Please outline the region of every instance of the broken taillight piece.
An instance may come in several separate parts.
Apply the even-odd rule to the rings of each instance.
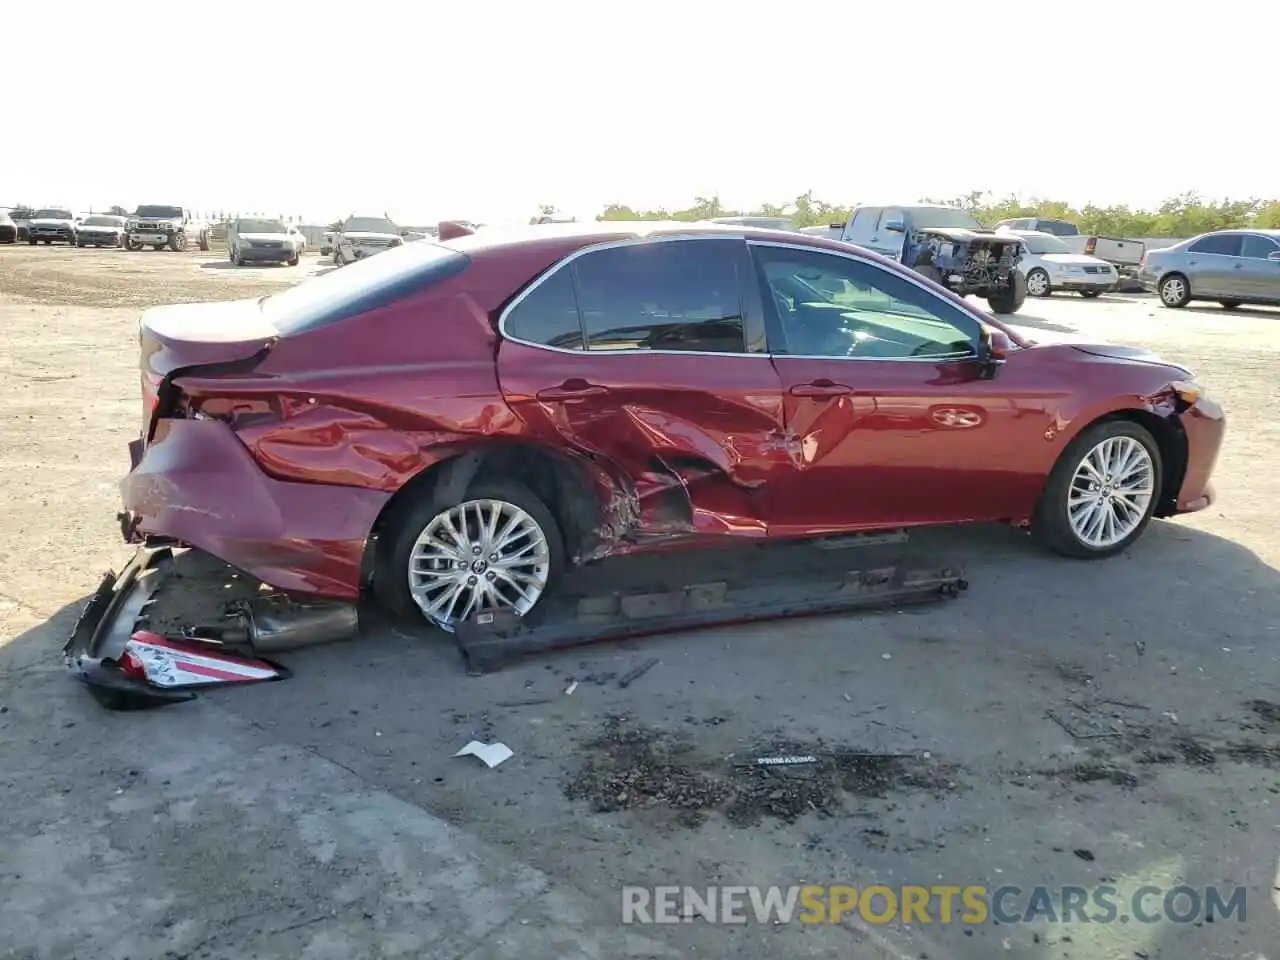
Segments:
[[[1085,252],[1088,255],[1093,255],[1096,249],[1097,241],[1097,237],[1089,237],[1086,243]]]

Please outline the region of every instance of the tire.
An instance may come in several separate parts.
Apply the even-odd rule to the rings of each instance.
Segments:
[[[165,249],[165,244],[153,244],[152,246],[153,250],[158,251]]]
[[[553,591],[566,565],[563,537],[556,520],[543,502],[525,485],[509,478],[481,479],[472,481],[461,503],[439,503],[435,491],[428,492],[406,506],[393,519],[388,542],[381,551],[374,576],[374,590],[379,599],[397,615],[424,619],[451,633],[466,601],[466,586],[455,610],[453,623],[427,614],[415,599],[410,587],[410,561],[419,538],[437,518],[474,501],[490,501],[515,510],[503,513],[498,522],[504,526],[511,517],[522,517],[540,533],[546,559],[538,565],[543,587],[530,604],[517,612],[526,617],[537,612],[543,599]],[[501,588],[506,602],[515,598],[510,585],[495,577],[486,566],[495,554],[484,555],[482,544],[471,544],[463,555],[473,557],[480,567],[457,574],[478,581],[481,576]],[[451,593],[447,586],[427,597],[437,598]],[[474,514],[467,518],[469,523],[476,523]],[[441,535],[441,542],[448,542],[448,535]],[[505,609],[514,608],[507,602]]]
[[[37,239],[33,238],[28,238],[28,241],[29,245],[37,245]]]
[[[287,261],[287,265],[291,267],[296,267],[299,262],[300,257],[296,255]]]
[[[1178,273],[1173,273],[1161,279],[1158,286],[1159,297],[1163,305],[1170,308],[1184,308],[1191,298],[1191,291],[1189,282],[1185,276]]]
[[[1087,299],[1091,299],[1099,297],[1103,291],[1095,290],[1080,290],[1079,292],[1082,297]]]
[[[1150,432],[1140,425],[1126,420],[1109,420],[1090,426],[1066,447],[1052,470],[1042,492],[1032,523],[1033,536],[1053,552],[1076,559],[1098,559],[1114,555],[1126,549],[1142,535],[1153,515],[1160,498],[1163,479],[1163,465],[1159,448]],[[1116,516],[1124,515],[1128,524],[1133,516],[1138,516],[1137,522],[1113,542],[1092,542],[1076,529],[1069,515],[1068,500],[1074,488],[1078,494],[1092,495],[1093,491],[1081,487],[1084,477],[1076,478],[1085,460],[1099,455],[1107,443],[1116,443],[1116,450],[1135,450],[1134,443],[1146,454],[1146,477],[1149,481],[1150,493],[1139,515],[1102,500],[1101,507]],[[1140,481],[1140,461],[1128,474],[1129,486],[1148,486]],[[1136,506],[1140,505],[1140,498],[1119,498]]]
[[[177,233],[169,240],[168,245],[169,249],[176,252],[181,252],[186,250],[187,246],[187,238],[185,233]]]
[[[993,313],[1003,315],[1014,314],[1024,305],[1027,295],[1027,283],[1020,271],[1015,269],[1011,272],[1009,285],[1003,290],[991,295],[986,298]]]
[[[231,264],[236,267],[240,267],[244,262],[240,256],[238,248],[232,246],[229,251],[229,259]]]
[[[199,238],[198,245],[199,250],[203,252],[209,252],[211,245],[209,234],[207,232],[201,234]]]
[[[1026,278],[1027,295],[1035,297],[1049,297],[1052,292],[1049,275],[1043,268],[1035,268],[1028,272]]]
[[[75,246],[79,248],[84,248],[87,244],[83,241],[76,241]]]
[[[1244,302],[1239,300],[1223,300],[1219,302],[1223,308],[1229,310],[1233,310],[1239,307]]]
[[[920,264],[913,268],[918,275],[940,285],[945,286],[941,272],[933,264]]]

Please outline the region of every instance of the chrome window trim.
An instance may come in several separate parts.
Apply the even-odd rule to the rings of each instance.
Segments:
[[[936,357],[846,357],[769,352],[770,357],[801,359],[811,359],[870,362],[915,363],[929,363],[935,365],[939,363],[975,362],[978,358],[974,356]],[[760,246],[804,250],[851,260],[887,272],[882,265],[855,253],[808,245],[767,240],[747,239],[748,246]],[[908,271],[896,275],[920,288],[923,292],[936,299],[942,299]],[[981,328],[988,323],[966,304],[960,307],[947,301],[942,301],[968,315]]]
[[[740,352],[689,351],[628,348],[609,350],[575,350],[538,343],[510,335],[507,330],[506,323],[510,313],[537,290],[542,284],[578,259],[591,253],[617,248],[667,242],[713,240],[746,242],[746,236],[740,233],[726,232],[722,233],[691,233],[649,234],[593,244],[580,248],[558,261],[530,284],[503,309],[498,319],[498,333],[504,340],[533,348],[580,357],[596,357],[642,355],[692,357],[771,358],[767,351],[756,353],[745,350]],[[742,318],[744,327],[746,322],[744,313]],[[745,304],[740,304],[740,309],[745,310]],[[745,278],[747,283],[755,278]]]

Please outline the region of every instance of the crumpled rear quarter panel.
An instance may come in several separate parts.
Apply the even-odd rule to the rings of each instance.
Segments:
[[[284,591],[354,600],[359,595],[360,573],[366,540],[379,513],[391,494],[381,490],[277,480],[264,474],[228,426],[215,420],[161,420],[154,439],[136,468],[121,483],[124,507],[138,517],[139,532],[172,537],[204,551]]]

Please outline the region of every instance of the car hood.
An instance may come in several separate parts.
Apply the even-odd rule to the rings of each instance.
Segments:
[[[1103,343],[1069,343],[1075,350],[1094,356],[1168,368],[1180,371],[1182,375],[1191,376],[1191,372],[1184,367],[1168,362],[1157,354],[1145,348]]]
[[[236,236],[240,239],[254,241],[282,241],[287,242],[289,239],[289,235],[284,233],[241,233]]]
[[[1095,266],[1109,266],[1106,262],[1096,257],[1080,254],[1058,253],[1050,254],[1032,254],[1033,257],[1047,262],[1062,265]]]
[[[124,227],[111,225],[89,225],[83,224],[78,227],[80,232],[86,232],[90,233],[97,232],[118,232]]]
[[[29,221],[29,225],[74,225],[74,220],[57,218],[41,218],[39,219],[33,219]]]
[[[1017,238],[987,230],[977,231],[965,228],[925,227],[920,227],[915,232],[942,236],[952,240],[961,242],[977,240],[1000,240],[1008,242],[1015,242]]]
[[[378,239],[389,240],[400,239],[398,234],[375,232],[356,231],[354,232],[346,232],[341,235],[348,240],[367,240]]]

